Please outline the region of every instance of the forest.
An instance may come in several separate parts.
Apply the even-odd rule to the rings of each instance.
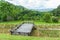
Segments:
[[[60,5],[55,9],[54,9],[51,11],[47,12],[43,12],[34,10],[30,10],[22,6],[20,6],[14,5],[8,2],[4,1],[0,1],[0,22],[9,21],[20,20],[24,21],[22,20],[28,20],[39,21],[51,23],[51,22],[58,23],[60,19]]]

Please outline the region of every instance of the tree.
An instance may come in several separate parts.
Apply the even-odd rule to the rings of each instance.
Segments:
[[[60,4],[57,8],[52,11],[53,12],[53,16],[60,17]]]
[[[43,17],[43,20],[46,22],[51,22],[51,14],[49,13],[45,13]]]
[[[55,23],[58,23],[59,21],[58,17],[52,17],[52,21]]]
[[[0,1],[0,20],[4,21],[17,20],[18,20],[18,18],[22,13],[25,9],[25,8],[21,6],[17,6],[12,4],[8,2],[2,1]]]

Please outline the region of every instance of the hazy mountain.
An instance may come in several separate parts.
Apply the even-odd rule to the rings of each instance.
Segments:
[[[43,12],[47,11],[51,11],[55,8],[47,8],[45,9],[31,9],[34,10]]]

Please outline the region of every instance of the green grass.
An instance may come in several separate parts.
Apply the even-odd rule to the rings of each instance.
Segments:
[[[3,27],[14,27],[15,26],[16,27],[16,25],[18,25],[25,21],[20,21],[19,19],[18,21],[8,21],[8,22],[0,22],[0,27],[4,26]],[[37,27],[46,27],[44,26],[45,25],[47,26],[47,29],[48,27],[51,27],[51,25],[55,25],[57,24],[60,25],[60,23],[46,23],[47,22],[33,21],[34,23]],[[42,26],[40,26],[41,24]],[[48,25],[50,25],[48,26]],[[53,26],[52,26],[53,27]],[[55,26],[54,27],[55,27]]]
[[[10,21],[4,22],[0,22],[0,24],[19,24],[23,22],[21,21],[17,20],[19,21]]]
[[[18,25],[24,21],[10,21],[8,22],[0,22],[0,31],[2,31],[4,29],[5,32],[7,33],[10,28],[13,28],[17,26],[15,25]],[[34,21],[34,24],[38,26],[35,27],[40,28],[55,28],[55,26],[51,26],[50,24],[55,24],[53,25],[58,24],[60,25],[60,23],[47,23],[44,22]],[[54,36],[55,36],[55,33],[57,37],[58,35],[60,38],[60,31],[41,31],[39,32],[43,35],[41,36],[44,36],[48,34],[48,36]],[[56,26],[56,28],[60,28],[60,26]],[[50,25],[48,26],[47,24],[48,24]],[[9,37],[11,36],[9,35],[8,35]],[[42,24],[41,26],[39,25]],[[43,25],[44,23],[45,25]],[[47,26],[45,26],[46,24]],[[13,35],[12,37],[14,37]],[[29,36],[28,38],[30,38]],[[34,38],[33,36],[32,38]],[[4,28],[3,29],[3,27],[4,27]],[[56,34],[56,32],[57,32],[57,33]],[[4,33],[4,35],[5,35],[5,34]],[[4,36],[3,35],[3,37],[4,37]],[[20,36],[19,35],[19,37],[20,37]],[[21,37],[22,37],[22,36],[21,35]],[[36,39],[37,39],[37,38],[36,37]],[[40,38],[39,37],[39,39],[40,39]],[[43,38],[42,37],[42,39],[43,39]],[[28,40],[28,39],[27,38],[27,40]],[[54,35],[53,35],[53,34],[54,34]]]
[[[0,22],[0,24],[19,24],[23,22],[23,21],[18,20],[16,21],[10,21],[4,22]],[[33,21],[35,25],[46,24],[60,24],[60,23],[49,23],[37,21]]]
[[[50,37],[60,37],[60,30],[40,30],[39,33],[40,31],[40,36],[42,36],[42,37],[44,36],[47,37],[45,36]]]
[[[44,22],[34,21],[34,24],[38,25],[43,24],[52,24],[50,25],[56,24],[60,24],[60,23],[48,23]]]
[[[4,34],[0,34],[0,40],[60,40],[60,38],[50,37],[38,37],[28,36],[24,36],[14,35]]]
[[[0,34],[0,40],[60,40],[60,31],[40,31],[40,33],[41,34],[40,37],[34,37],[34,36],[20,36],[20,35],[9,35],[7,32],[6,34]],[[0,22],[0,28],[5,26],[5,28],[6,30],[4,30],[8,32],[7,28],[9,28],[14,26],[23,22],[23,21],[9,21],[9,22]],[[45,23],[45,22],[34,21],[34,23],[35,25],[39,25],[42,24],[43,25],[43,24],[60,24],[60,23]],[[0,31],[3,31],[0,29]],[[59,36],[58,38],[57,36]],[[57,35],[55,36],[55,35]],[[43,37],[42,37],[43,36]],[[45,37],[44,36],[45,36]],[[49,36],[49,37],[48,37]],[[51,36],[52,36],[52,37]],[[54,36],[54,37],[53,37]],[[57,38],[56,38],[57,37]]]

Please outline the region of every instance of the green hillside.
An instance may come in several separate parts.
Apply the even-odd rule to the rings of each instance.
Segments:
[[[0,1],[0,21],[5,21],[18,20],[33,20],[37,19],[35,20],[40,19],[40,12],[36,11],[28,10],[29,9],[22,7],[24,6],[20,6],[14,5],[8,2],[2,1]]]
[[[20,6],[14,5],[8,2],[4,1],[0,1],[0,22],[7,21],[22,20],[22,21],[25,20],[29,20],[38,21],[52,23],[50,22],[55,22],[55,23],[59,22],[60,18],[59,20],[60,10],[59,12],[60,8],[59,7],[51,12],[52,11],[48,12],[43,12],[32,10],[30,10],[22,6]]]

